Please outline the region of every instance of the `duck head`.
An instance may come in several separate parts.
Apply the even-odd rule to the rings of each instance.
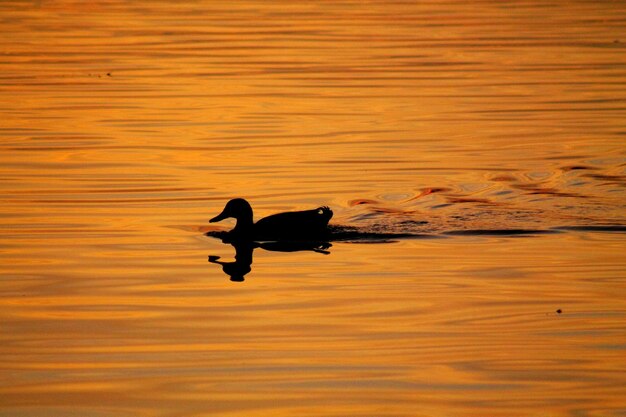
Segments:
[[[241,231],[245,230],[253,225],[253,212],[249,203],[245,199],[237,198],[229,201],[221,213],[208,221],[212,223],[218,222],[227,218],[234,218],[238,221],[234,230]]]

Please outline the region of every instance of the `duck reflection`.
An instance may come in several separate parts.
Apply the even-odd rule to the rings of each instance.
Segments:
[[[246,240],[238,240],[234,241],[224,237],[221,237],[222,242],[232,245],[235,249],[234,262],[229,262],[221,261],[219,256],[209,255],[208,262],[221,265],[224,273],[229,276],[231,281],[238,282],[243,282],[246,276],[252,269],[253,255],[254,249],[259,248],[269,251],[284,252],[309,251],[325,254],[331,253],[327,249],[333,246],[328,242],[319,242],[297,241],[291,242],[287,241],[265,242],[258,242]],[[212,237],[219,237],[214,235]]]

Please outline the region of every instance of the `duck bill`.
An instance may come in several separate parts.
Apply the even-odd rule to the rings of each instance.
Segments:
[[[225,212],[224,210],[222,213],[221,213],[215,217],[209,220],[210,223],[218,222],[225,219],[229,217]]]

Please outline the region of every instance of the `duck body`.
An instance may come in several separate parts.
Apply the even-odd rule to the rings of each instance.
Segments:
[[[210,222],[217,222],[227,218],[235,218],[237,223],[234,229],[228,233],[230,239],[237,240],[269,241],[290,240],[322,240],[328,236],[328,223],[333,215],[332,209],[324,206],[311,210],[281,213],[268,216],[254,223],[252,207],[245,199],[237,198],[229,201],[222,212],[217,216],[211,219]]]

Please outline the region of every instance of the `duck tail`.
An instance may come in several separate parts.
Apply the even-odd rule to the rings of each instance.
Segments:
[[[333,211],[327,206],[322,206],[317,209],[317,212],[323,217],[326,222],[330,221],[333,215]]]

